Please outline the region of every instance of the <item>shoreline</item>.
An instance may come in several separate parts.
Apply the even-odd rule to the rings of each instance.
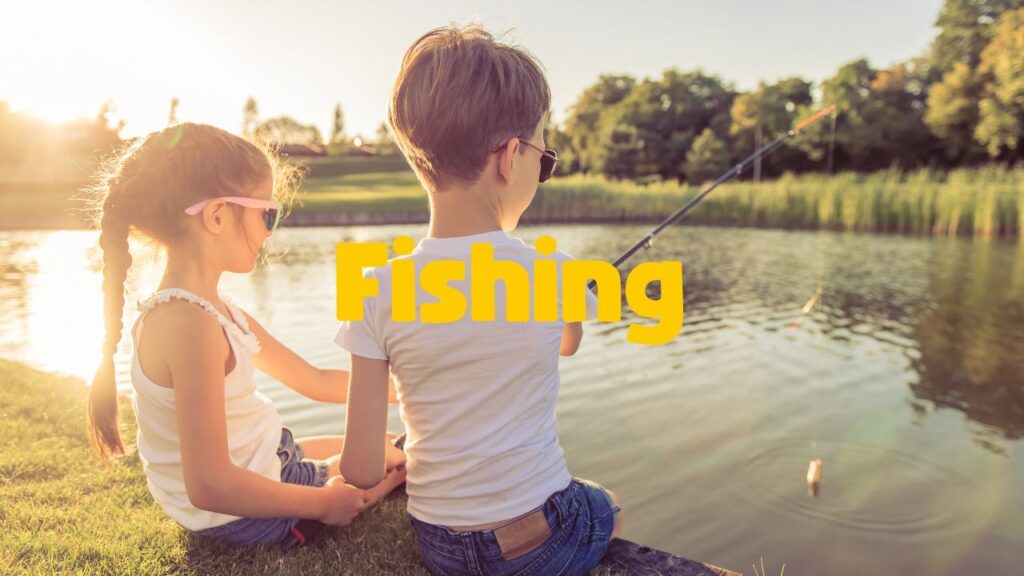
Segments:
[[[429,224],[429,211],[409,210],[372,210],[360,211],[293,212],[281,221],[280,228],[308,228],[362,226],[425,225]],[[979,238],[1003,240],[1024,239],[1019,234],[976,234],[920,233],[906,230],[848,229],[841,226],[822,226],[797,223],[782,225],[767,223],[755,224],[715,221],[704,221],[695,218],[685,222],[686,227],[711,227],[745,229],[866,234],[913,238]],[[601,216],[576,216],[556,217],[548,215],[532,216],[525,213],[519,224],[525,226],[572,225],[657,225],[665,218],[621,213]],[[72,215],[63,215],[62,217],[24,218],[0,217],[0,232],[45,232],[94,230],[90,223]],[[671,226],[683,225],[677,222]]]
[[[0,572],[15,574],[58,573],[112,573],[138,575],[161,573],[241,575],[260,574],[393,574],[399,576],[430,576],[419,559],[415,537],[406,519],[405,490],[400,488],[344,528],[327,527],[311,544],[283,553],[277,545],[237,548],[189,534],[162,512],[149,493],[138,455],[133,449],[135,421],[130,403],[121,397],[121,426],[128,454],[111,465],[102,465],[90,452],[86,435],[86,385],[80,378],[41,371],[20,362],[0,358],[0,429],[8,449],[0,453],[0,515],[6,536],[0,540]],[[620,539],[613,541],[603,563],[593,570],[590,576],[618,576],[622,574],[684,576],[739,576],[735,573]]]
[[[796,230],[821,230],[928,237],[966,237],[1009,238],[1024,237],[1024,168],[991,167],[937,174],[925,171],[790,175],[766,182],[732,181],[721,186],[684,220],[689,225]],[[406,171],[332,174],[326,166],[310,171],[319,175],[307,179],[282,225],[286,227],[329,226],[420,225],[429,221],[429,201],[414,173]],[[525,225],[566,224],[657,225],[702,191],[701,187],[669,181],[645,184],[580,175],[555,178],[541,187],[520,221]],[[89,229],[87,205],[79,182],[26,183],[0,182],[0,230]]]

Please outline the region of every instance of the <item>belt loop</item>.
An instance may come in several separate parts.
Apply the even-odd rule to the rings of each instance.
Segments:
[[[466,561],[466,566],[469,571],[476,574],[481,574],[477,556],[473,532],[461,532],[459,534],[464,549]]]
[[[555,494],[550,498],[555,507],[559,518],[558,523],[559,526],[565,525],[568,520],[568,510],[567,499],[574,497],[574,484],[571,482],[568,488]]]

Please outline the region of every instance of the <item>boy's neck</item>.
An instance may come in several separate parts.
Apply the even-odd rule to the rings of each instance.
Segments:
[[[447,238],[474,235],[503,230],[500,214],[500,207],[491,194],[472,188],[454,188],[429,194],[431,215],[428,233],[429,238]]]

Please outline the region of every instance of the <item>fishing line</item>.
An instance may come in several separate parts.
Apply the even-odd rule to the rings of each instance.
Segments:
[[[782,145],[788,139],[796,136],[803,130],[827,115],[831,115],[831,131],[828,152],[827,169],[830,174],[833,167],[833,160],[836,131],[836,106],[831,104],[805,119],[781,136],[760,148],[728,170],[703,191],[661,222],[649,233],[619,256],[612,264],[617,268],[642,248],[650,249],[656,236],[669,226],[683,220],[694,207],[719,186],[737,177],[747,168]],[[807,477],[809,494],[816,497],[821,475],[821,459],[812,458]],[[820,299],[823,291],[823,272],[819,272],[819,286],[815,293],[803,308],[801,318],[791,327],[798,328],[803,319],[811,312]],[[815,431],[812,438],[812,455],[817,452],[817,428],[820,418],[816,418]],[[591,280],[588,284],[588,288],[593,291],[596,286],[596,280]]]
[[[613,266],[618,267],[627,260],[641,248],[651,248],[654,238],[669,226],[682,220],[687,216],[691,209],[695,206],[720,185],[731,180],[739,175],[756,160],[765,156],[779,147],[788,139],[797,135],[804,129],[828,114],[834,114],[836,106],[832,104],[822,109],[799,123],[784,134],[756,151],[725,172],[707,188],[699,194],[687,202],[679,209],[660,223],[642,239],[627,250],[613,262]],[[592,280],[587,286],[592,290],[596,285],[596,280]]]

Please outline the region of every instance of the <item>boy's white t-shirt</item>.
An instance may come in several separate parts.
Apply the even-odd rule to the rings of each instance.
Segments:
[[[415,261],[417,273],[425,263],[437,260],[465,260],[466,279],[447,283],[466,295],[467,309],[464,319],[451,323],[394,322],[391,318],[391,267],[366,269],[364,276],[378,279],[379,296],[364,299],[364,320],[342,322],[334,342],[354,355],[390,361],[400,403],[400,414],[406,428],[408,512],[418,519],[435,525],[464,526],[488,523],[514,518],[542,505],[550,495],[567,487],[571,480],[556,433],[555,405],[559,387],[558,360],[564,322],[506,322],[505,282],[495,284],[495,321],[475,322],[470,319],[470,247],[477,242],[492,243],[495,261],[512,261],[524,266],[533,283],[532,262],[543,258],[563,262],[572,258],[559,251],[544,257],[532,247],[500,231],[461,237],[423,239],[408,257]],[[417,283],[417,319],[421,303],[437,301]],[[587,319],[596,317],[596,297],[587,289]],[[561,284],[559,280],[559,307],[561,311]]]

